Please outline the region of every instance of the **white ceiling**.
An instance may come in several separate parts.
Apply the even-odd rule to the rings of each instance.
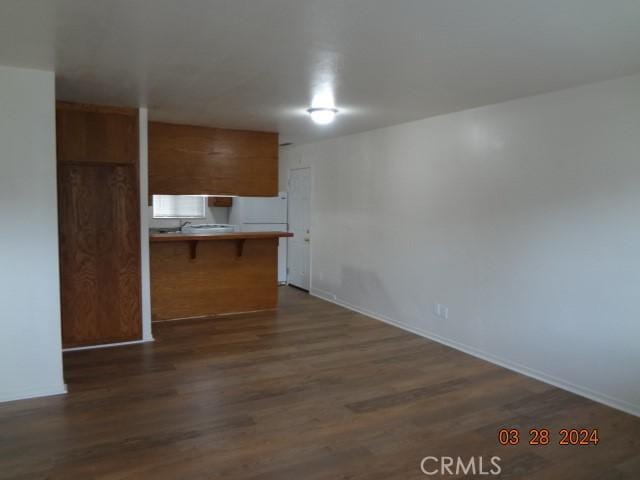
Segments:
[[[280,132],[282,141],[302,142],[360,131],[624,75],[640,71],[640,0],[151,0],[0,0],[0,64],[56,70],[57,92],[60,99],[111,104],[148,106],[152,119]],[[315,127],[304,112],[315,93],[332,90],[340,113],[332,126]]]

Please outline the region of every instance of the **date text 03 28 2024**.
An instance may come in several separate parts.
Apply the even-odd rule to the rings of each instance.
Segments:
[[[557,445],[574,446],[593,446],[599,444],[599,433],[597,428],[566,428],[560,429],[557,433],[557,437],[554,441],[551,431],[547,428],[530,428],[529,435],[528,444],[534,446],[545,446],[557,441]],[[498,431],[498,440],[500,445],[507,446],[514,446],[521,444],[521,435],[519,429],[515,428],[503,428]]]

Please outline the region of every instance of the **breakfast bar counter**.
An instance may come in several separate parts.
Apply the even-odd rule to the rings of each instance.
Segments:
[[[270,232],[228,232],[208,234],[174,233],[160,233],[150,234],[150,242],[173,242],[196,241],[219,241],[257,239],[269,239],[287,237],[291,237],[294,235],[289,232],[274,231]]]
[[[150,257],[152,320],[156,321],[215,316],[275,309],[277,305],[277,251],[280,238],[294,236],[289,232],[231,232],[207,234],[169,233],[150,233]]]

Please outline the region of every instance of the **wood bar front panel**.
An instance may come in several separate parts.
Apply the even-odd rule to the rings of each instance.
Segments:
[[[271,133],[222,129],[152,122],[149,125],[149,194],[193,194],[259,196],[276,196],[278,192],[278,134]]]
[[[69,347],[134,340],[141,338],[139,225],[137,177],[133,166],[84,165],[59,165],[59,208],[62,330],[64,347]]]
[[[138,119],[136,110],[128,108],[104,107],[63,102],[58,102],[56,112],[57,142],[57,160],[61,163],[130,164],[135,166],[138,162]]]
[[[196,259],[190,259],[190,242],[162,242],[150,244],[151,291],[152,317],[154,321],[161,320],[196,317],[274,309],[277,305],[277,254],[278,238],[250,239],[245,241],[242,256],[237,255],[237,241],[203,241],[198,243]]]

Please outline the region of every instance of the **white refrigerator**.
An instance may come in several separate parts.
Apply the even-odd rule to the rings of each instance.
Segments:
[[[240,231],[248,232],[271,231],[288,231],[287,216],[287,192],[280,192],[277,197],[235,197],[233,201],[229,216],[229,223],[237,226]],[[278,248],[278,283],[283,284],[287,282],[287,251],[286,238],[280,238]]]

